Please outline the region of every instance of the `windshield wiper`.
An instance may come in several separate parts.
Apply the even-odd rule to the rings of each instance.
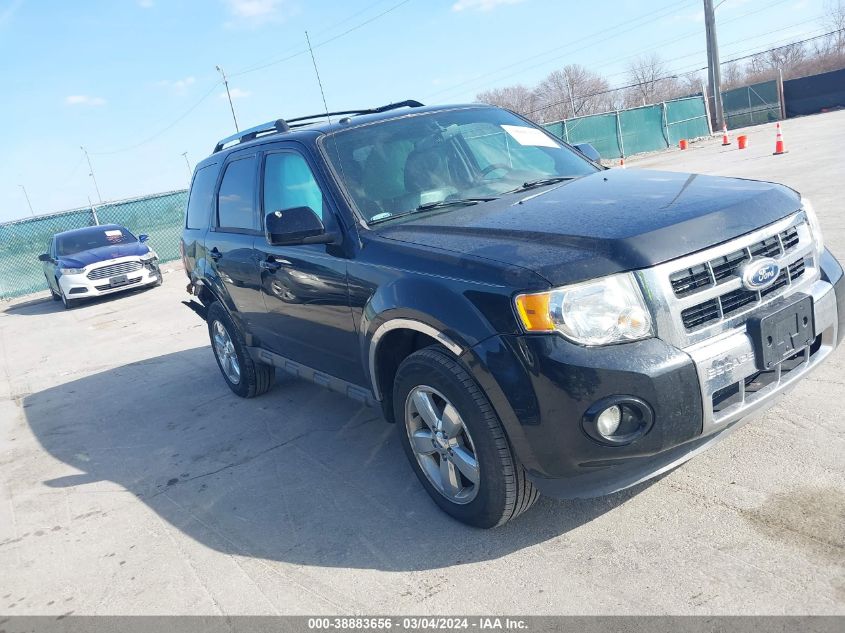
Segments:
[[[438,201],[422,204],[417,207],[413,212],[424,211],[432,209],[446,208],[451,206],[470,205],[491,201],[497,199],[494,197],[474,197],[470,198],[464,198]]]
[[[506,192],[507,193],[515,193],[520,192],[538,187],[549,185],[578,178],[577,176],[558,176],[556,177],[549,177],[525,182],[523,185],[517,188]]]
[[[469,206],[498,199],[495,197],[473,197],[471,198],[464,198],[431,202],[422,204],[415,208],[415,209],[396,214],[390,214],[386,215],[378,214],[368,221],[370,225],[407,216],[421,212],[455,206]]]

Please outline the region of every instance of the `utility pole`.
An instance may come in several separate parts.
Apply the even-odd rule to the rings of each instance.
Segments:
[[[31,202],[26,189],[24,185],[22,184],[17,185],[23,190],[31,215],[35,216],[34,215],[33,206],[32,208]]]
[[[231,96],[229,89],[228,82],[227,78],[222,68],[218,65],[215,69],[221,74],[226,91],[235,127],[237,132],[239,132],[239,129]]]
[[[569,77],[564,74],[564,79],[565,79],[571,107],[572,114],[573,119],[576,115],[574,100],[573,94]]]
[[[189,182],[192,178],[193,173],[191,165],[187,155],[187,151],[182,153],[183,158],[184,157],[187,167],[188,172],[188,176]]]
[[[87,150],[82,146],[79,147],[83,152],[86,158],[87,162],[89,166],[89,175],[92,179],[94,183],[95,189],[97,193],[99,201],[102,205],[102,199],[91,162]]]
[[[724,119],[721,96],[720,64],[716,30],[713,0],[704,0],[704,6],[707,48],[709,92],[713,99],[712,113],[714,118],[714,128],[722,131],[724,124]]]

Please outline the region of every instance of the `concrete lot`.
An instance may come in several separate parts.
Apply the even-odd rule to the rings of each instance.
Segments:
[[[217,372],[203,322],[182,305],[184,275],[175,269],[162,287],[95,303],[67,312],[54,302],[19,303],[0,314],[0,614],[292,614],[323,613],[718,614],[845,613],[845,433],[841,409],[845,396],[844,349],[765,415],[708,452],[658,480],[612,497],[566,503],[544,499],[531,512],[499,530],[480,531],[462,526],[438,511],[419,486],[398,445],[397,427],[385,424],[378,412],[303,382],[286,380],[264,397],[245,402],[232,395]],[[706,172],[782,181],[814,198],[831,250],[845,260],[845,224],[842,199],[845,111],[786,122],[787,156],[771,156],[775,136],[771,125],[751,129],[749,149],[722,148],[715,140],[629,162],[629,166]]]

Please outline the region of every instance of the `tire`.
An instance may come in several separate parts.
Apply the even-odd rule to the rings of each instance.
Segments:
[[[514,455],[502,425],[485,394],[465,369],[441,346],[432,346],[409,355],[401,364],[394,380],[394,416],[401,425],[400,434],[406,455],[418,478],[435,503],[444,511],[461,522],[480,528],[491,528],[505,523],[529,509],[539,499],[539,493],[527,478],[523,468]],[[434,405],[431,411],[443,428],[440,438],[420,412],[427,399]],[[438,480],[446,468],[448,484]],[[476,476],[478,483],[474,484],[466,473]],[[461,473],[456,481],[453,473]],[[463,429],[455,435],[458,425]],[[420,451],[432,451],[427,456]],[[453,407],[447,414],[448,405]]]
[[[55,301],[61,301],[62,299],[61,295],[54,290],[48,280],[47,282],[48,284],[48,288],[50,292],[52,300]],[[57,284],[58,286],[58,281]]]
[[[63,305],[66,310],[70,310],[77,306],[78,300],[69,299],[65,294],[63,290],[61,290],[61,286],[59,286],[60,301],[62,301]]]
[[[208,309],[207,320],[212,350],[222,375],[231,390],[237,395],[244,398],[251,398],[267,392],[272,385],[275,373],[274,367],[256,362],[249,355],[242,333],[235,325],[228,313],[219,302],[215,301]],[[233,371],[232,358],[237,362],[237,372]],[[218,327],[226,333],[223,337]],[[228,349],[228,354],[222,350]]]

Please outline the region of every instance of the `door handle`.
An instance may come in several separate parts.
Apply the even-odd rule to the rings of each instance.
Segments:
[[[223,253],[218,250],[217,247],[213,247],[211,251],[209,251],[209,255],[212,259],[216,261],[220,259],[223,255]]]
[[[282,266],[282,264],[274,259],[261,260],[259,265],[262,269],[273,272],[279,270]]]

